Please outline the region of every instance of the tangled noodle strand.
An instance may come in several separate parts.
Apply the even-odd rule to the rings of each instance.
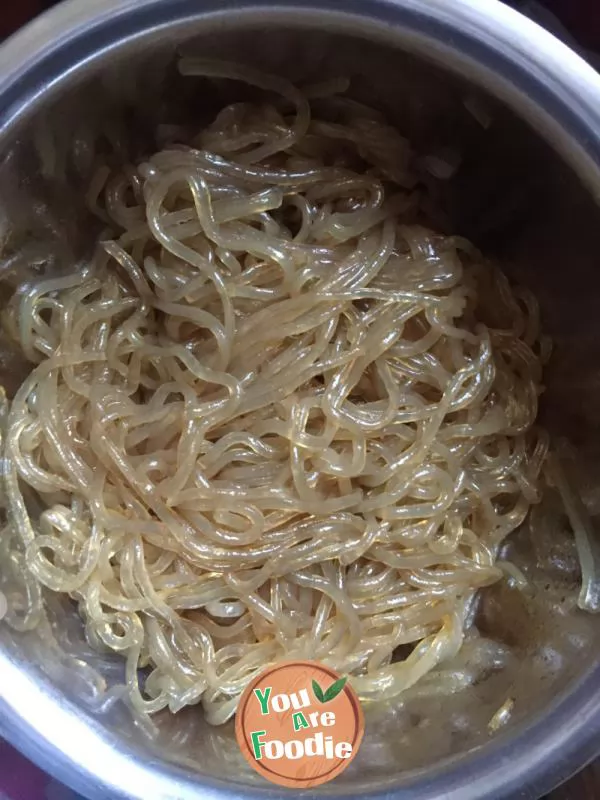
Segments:
[[[317,87],[305,94],[280,79],[224,64],[183,59],[181,73],[244,80],[278,97],[262,104],[230,104],[189,144],[172,143],[136,167],[117,171],[100,164],[87,202],[109,226],[92,262],[65,276],[39,280],[16,291],[3,322],[34,368],[3,413],[6,500],[12,527],[8,557],[26,589],[26,605],[8,621],[24,630],[36,625],[42,613],[42,588],[69,595],[78,604],[90,644],[124,655],[130,701],[141,715],[202,702],[209,722],[220,724],[233,714],[241,691],[255,673],[281,658],[318,659],[351,676],[361,698],[394,698],[460,651],[476,591],[502,578],[498,547],[539,499],[538,479],[549,443],[544,432],[534,429],[544,349],[534,297],[517,290],[464,239],[432,233],[422,220],[417,169],[408,143],[373,111]],[[39,516],[29,512],[25,492],[33,490],[43,505]]]

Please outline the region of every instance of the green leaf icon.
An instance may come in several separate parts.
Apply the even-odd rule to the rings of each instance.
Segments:
[[[312,686],[315,696],[321,703],[325,703],[324,694],[321,688],[314,678],[312,681]]]
[[[343,689],[347,681],[347,677],[342,677],[334,682],[326,691],[324,695],[324,702],[332,701]]]
[[[317,682],[313,678],[312,685],[313,691],[317,700],[322,703],[326,703],[334,699],[343,689],[347,681],[347,677],[344,677],[337,680],[324,692]]]

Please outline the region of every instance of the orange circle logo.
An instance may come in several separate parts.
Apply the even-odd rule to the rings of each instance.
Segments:
[[[251,766],[265,778],[281,786],[296,788],[309,788],[328,782],[342,772],[356,755],[364,733],[364,719],[357,696],[345,678],[337,674],[331,669],[315,662],[300,661],[282,663],[267,669],[249,684],[242,695],[236,717],[236,736],[243,754]]]

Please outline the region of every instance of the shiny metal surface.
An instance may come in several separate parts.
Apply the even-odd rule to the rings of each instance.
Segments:
[[[417,141],[456,145],[467,157],[445,200],[451,225],[502,258],[537,294],[558,350],[548,381],[545,415],[552,432],[575,440],[599,485],[598,430],[600,336],[598,331],[600,214],[591,197],[600,198],[600,77],[580,59],[537,25],[493,0],[172,0],[70,0],[41,17],[0,48],[0,225],[24,225],[23,211],[43,197],[56,222],[49,236],[81,255],[93,232],[78,222],[76,196],[40,179],[38,166],[28,160],[27,140],[36,124],[52,125],[67,139],[73,120],[124,106],[128,87],[146,87],[165,71],[176,43],[254,61],[297,77],[352,73],[356,94],[381,107]],[[456,696],[421,709],[435,724],[428,731],[412,730],[404,715],[389,708],[368,712],[366,740],[356,761],[340,780],[315,792],[320,795],[461,800],[540,796],[600,752],[600,655],[598,622],[576,614],[565,619],[534,619],[509,618],[509,628],[527,628],[526,642],[521,646],[520,667],[514,673],[490,678],[469,700],[470,728],[461,722],[466,710]],[[105,704],[90,690],[85,671],[68,666],[34,632],[18,636],[0,624],[0,733],[46,770],[91,799],[152,800],[291,796],[253,777],[238,752],[230,729],[206,729],[197,710],[160,721],[158,737],[149,739],[119,703]],[[97,668],[110,684],[118,680],[121,664],[84,651],[72,610],[51,608],[56,635]],[[497,123],[489,134],[472,124],[461,102],[474,88],[488,95]],[[516,722],[494,740],[486,734],[485,722],[510,691],[520,699]],[[157,107],[135,109],[136,128],[151,127]],[[516,559],[535,560],[525,546]],[[112,81],[97,82],[112,69]]]

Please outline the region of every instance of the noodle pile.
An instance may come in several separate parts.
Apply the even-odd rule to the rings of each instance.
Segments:
[[[498,559],[499,546],[539,499],[538,480],[549,442],[534,425],[547,346],[540,334],[536,300],[510,285],[466,240],[434,233],[427,226],[428,179],[407,142],[376,113],[322,85],[301,92],[283,80],[228,65],[183,59],[182,74],[242,79],[267,92],[261,102],[230,104],[200,133],[181,144],[178,130],[167,131],[165,148],[135,167],[99,163],[86,200],[107,226],[94,258],[66,276],[44,277],[19,288],[3,316],[4,327],[35,367],[4,411],[3,427],[4,489],[10,519],[3,546],[27,593],[22,607],[9,609],[9,622],[22,629],[35,628],[43,614],[43,589],[75,599],[91,645],[125,657],[128,700],[141,715],[202,702],[208,721],[219,725],[232,715],[246,682],[267,665],[283,658],[317,659],[349,675],[362,699],[392,699],[457,654],[470,627],[477,590],[519,571]]]

